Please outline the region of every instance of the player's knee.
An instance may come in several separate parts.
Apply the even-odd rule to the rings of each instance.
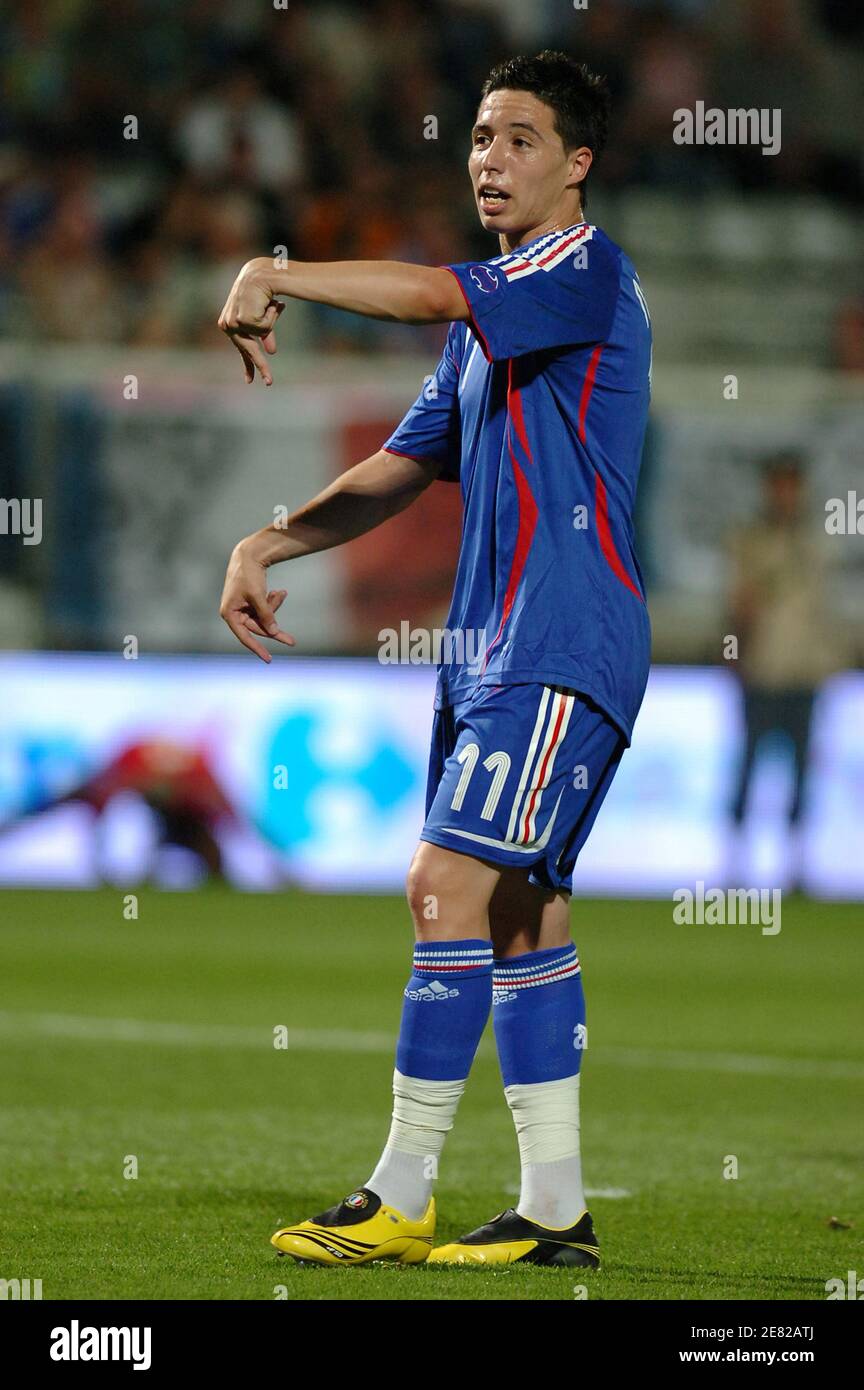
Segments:
[[[422,841],[410,866],[407,882],[407,896],[418,939],[459,939],[463,937],[484,937],[488,935],[487,909],[496,878],[495,871],[466,857]]]
[[[406,886],[408,903],[418,939],[435,939],[460,934],[462,917],[470,895],[459,891],[459,885],[453,881],[453,868],[448,863],[447,853],[423,841],[416,851],[409,869]]]
[[[419,850],[415,855],[408,872],[406,883],[406,894],[409,907],[415,923],[427,920],[430,908],[434,906],[438,899],[440,886],[437,881],[437,876]]]

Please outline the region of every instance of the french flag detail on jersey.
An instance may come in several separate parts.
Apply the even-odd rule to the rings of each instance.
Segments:
[[[594,228],[586,223],[557,236],[548,246],[540,246],[527,255],[518,254],[516,259],[503,269],[509,283],[541,270],[549,272],[575,251],[577,246],[591,240]]]
[[[593,234],[595,228],[586,223],[579,223],[562,230],[557,229],[534,241],[527,247],[504,253],[490,260],[489,264],[505,267],[512,264],[542,259],[552,249],[560,249],[560,243],[578,230],[583,232],[586,228]]]
[[[512,967],[500,962],[496,962],[493,969],[493,990],[518,990],[556,983],[581,973],[581,969],[575,945],[561,953],[560,958],[551,960],[545,959],[533,964],[520,964]],[[548,953],[537,953],[545,956]]]
[[[415,944],[413,963],[414,973],[459,975],[480,970],[490,970],[493,964],[493,950],[491,944],[483,945],[477,944],[467,948],[462,947],[454,948],[451,942],[425,942]]]
[[[554,241],[558,239],[567,232],[573,231],[573,226],[563,232],[557,229],[546,234],[530,244],[532,254],[547,247]],[[502,265],[520,258],[526,253],[525,248],[503,253],[490,259],[489,263],[497,266]],[[576,226],[581,224],[573,224]]]

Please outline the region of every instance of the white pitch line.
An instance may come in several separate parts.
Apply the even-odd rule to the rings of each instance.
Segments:
[[[51,1037],[84,1042],[111,1042],[156,1045],[249,1049],[272,1048],[274,1037],[273,1028],[224,1025],[165,1023],[156,1021],[0,1011],[0,1037],[29,1039]],[[323,1051],[349,1051],[369,1053],[394,1052],[395,1035],[347,1030],[289,1029],[285,1033],[288,1049]]]
[[[783,1077],[864,1080],[864,1062],[815,1058],[794,1058],[754,1054],[706,1052],[693,1050],[630,1049],[623,1046],[595,1047],[594,1054],[598,1062],[622,1066],[674,1070],[709,1071]]]
[[[621,1200],[630,1198],[633,1194],[631,1189],[616,1187],[584,1187],[584,1194],[588,1199]],[[511,1195],[518,1195],[521,1191],[520,1184],[506,1184],[503,1190]]]
[[[0,1011],[0,1036],[13,1040],[62,1038],[70,1041],[132,1043],[151,1045],[253,1049],[273,1046],[273,1027],[169,1023],[156,1021],[17,1011]],[[783,1077],[864,1080],[864,1062],[814,1058],[800,1059],[754,1054],[722,1053],[692,1050],[633,1049],[617,1046],[595,1046],[588,1055],[596,1064],[661,1070],[708,1071]],[[394,1055],[396,1040],[395,1034],[344,1029],[286,1028],[287,1050],[361,1053]],[[490,1058],[495,1055],[491,1043],[482,1043],[478,1055]]]

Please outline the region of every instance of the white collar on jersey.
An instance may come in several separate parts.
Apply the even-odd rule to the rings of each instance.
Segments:
[[[580,221],[565,228],[556,228],[535,238],[530,241],[519,246],[511,251],[490,259],[489,264],[499,264],[515,256],[522,256],[530,249],[539,247],[546,243],[565,236],[581,226],[589,225],[584,218]]]

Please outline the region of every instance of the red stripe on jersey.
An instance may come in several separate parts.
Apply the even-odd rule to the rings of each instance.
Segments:
[[[625,568],[614,542],[611,532],[608,515],[608,500],[605,486],[599,472],[595,470],[595,506],[598,536],[602,552],[609,565],[619,580],[644,603],[643,596]]]
[[[490,653],[500,638],[511,612],[536,528],[538,508],[525,476],[516,459],[508,437],[508,447],[516,485],[519,513],[517,538],[505,596],[500,624],[495,636],[487,649],[483,669],[484,673],[488,662]]]
[[[533,263],[527,260],[523,259],[503,269],[506,277],[518,271],[522,271],[529,268]]]
[[[575,242],[581,240],[589,228],[585,226],[564,241],[555,243],[542,257],[536,260],[524,258],[517,262],[505,268],[505,276],[509,276],[518,271],[523,271],[531,267],[540,268]]]
[[[438,462],[434,460],[427,456],[417,456],[412,454],[408,454],[402,451],[386,446],[382,446],[382,451],[387,452],[396,456],[406,458],[413,461],[424,462]]]
[[[511,611],[536,527],[538,508],[525,477],[516,460],[510,436],[509,423],[513,421],[519,441],[529,461],[533,464],[533,458],[525,427],[520,395],[513,384],[514,362],[512,358],[508,362],[508,383],[507,392],[508,420],[506,438],[517,489],[519,516],[517,539],[499,627],[486,652],[483,668],[485,672],[491,650],[499,640]]]
[[[580,397],[578,413],[578,438],[583,444],[586,440],[585,423],[588,407],[594,386],[598,363],[605,344],[599,344],[593,351],[590,358]]]
[[[573,243],[582,239],[588,230],[587,226],[583,226],[580,230],[575,233],[564,242],[555,245],[536,263],[542,267],[546,262],[559,254]]]
[[[529,461],[533,464],[533,457],[527,436],[520,393],[514,382],[514,359],[510,358],[508,362],[508,380],[507,393],[508,415],[515,425],[517,437],[522,448]]]

